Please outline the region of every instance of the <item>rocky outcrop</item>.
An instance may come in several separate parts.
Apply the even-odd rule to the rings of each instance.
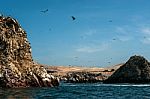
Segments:
[[[6,17],[0,16],[0,87],[48,87],[60,85],[57,79],[51,75],[47,74],[47,71],[41,66],[33,62],[31,52],[31,48],[30,44],[27,39],[27,35],[25,31],[24,31],[16,20],[10,17]]]
[[[105,78],[106,80],[106,76],[105,76],[100,73],[96,74],[88,72],[70,72],[72,73],[68,73],[66,77],[63,78],[66,78],[66,82],[73,83],[91,83],[102,82]]]
[[[122,66],[111,75],[108,79],[103,82],[105,83],[150,83],[150,64],[145,58],[141,56],[135,56],[137,55],[130,57],[130,59]]]

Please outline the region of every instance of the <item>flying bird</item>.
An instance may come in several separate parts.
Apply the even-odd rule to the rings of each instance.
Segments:
[[[48,9],[44,10],[40,11],[40,12],[44,13],[48,12]]]
[[[78,58],[76,55],[74,58]]]
[[[49,32],[50,31],[53,29],[49,28]]]
[[[72,20],[73,20],[77,19],[73,16],[71,16]]]
[[[110,22],[112,22],[112,20],[107,21]]]
[[[110,64],[112,62],[107,62]]]

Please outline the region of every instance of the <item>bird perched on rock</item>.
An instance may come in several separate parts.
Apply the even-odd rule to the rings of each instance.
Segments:
[[[48,9],[44,10],[40,11],[40,12],[44,13],[48,12]]]
[[[77,19],[73,16],[71,16],[72,20],[73,20]]]

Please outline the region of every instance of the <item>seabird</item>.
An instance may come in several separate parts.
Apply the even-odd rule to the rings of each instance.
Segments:
[[[76,55],[74,58],[78,58]]]
[[[39,12],[45,13],[48,12],[48,9],[44,10]]]
[[[77,19],[73,16],[71,16],[72,20],[73,20]]]
[[[112,62],[107,62],[110,63]]]
[[[110,22],[112,22],[112,20],[107,21]]]

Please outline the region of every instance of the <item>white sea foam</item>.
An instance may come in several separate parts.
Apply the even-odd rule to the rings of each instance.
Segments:
[[[139,87],[150,86],[150,84],[95,84],[97,83],[93,84],[94,83],[88,84],[73,84],[69,83],[71,84],[62,84],[62,86],[109,86],[107,87],[111,86],[109,87],[114,86],[114,87],[117,86],[115,87],[119,86],[122,87],[129,86],[133,86],[137,87],[135,86]]]
[[[99,84],[94,86],[135,86],[139,87],[150,86],[150,84]]]

